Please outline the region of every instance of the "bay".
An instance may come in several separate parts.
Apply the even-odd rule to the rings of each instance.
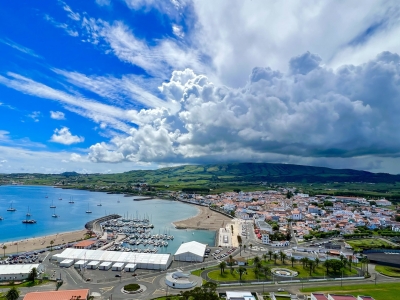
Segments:
[[[86,222],[110,214],[115,213],[127,218],[148,217],[155,227],[152,232],[154,234],[166,232],[175,236],[174,240],[170,240],[168,247],[160,247],[157,253],[174,253],[181,243],[194,240],[214,246],[215,232],[204,230],[179,230],[173,226],[172,222],[188,218],[197,214],[198,210],[194,206],[175,201],[157,199],[140,201],[133,201],[133,197],[124,197],[124,195],[55,188],[46,186],[0,186],[0,215],[4,218],[0,223],[0,242],[12,241],[83,229]],[[25,224],[21,221],[25,219],[28,209],[31,215],[29,218],[36,220],[37,224]],[[11,205],[15,208],[15,212],[6,211]],[[60,218],[52,218],[53,213],[57,214]],[[74,204],[68,203],[73,198]],[[93,213],[86,213],[87,209]],[[50,208],[53,204],[56,208]]]

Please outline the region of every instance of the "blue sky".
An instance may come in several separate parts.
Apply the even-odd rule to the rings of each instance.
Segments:
[[[0,172],[32,172],[55,173],[66,171],[91,172],[116,172],[189,163],[206,163],[243,161],[292,163],[339,168],[353,168],[379,172],[400,173],[399,154],[400,66],[399,17],[400,5],[395,1],[365,1],[361,8],[358,1],[311,1],[306,4],[293,1],[282,3],[274,1],[202,1],[176,0],[167,1],[135,0],[25,1],[0,4]]]

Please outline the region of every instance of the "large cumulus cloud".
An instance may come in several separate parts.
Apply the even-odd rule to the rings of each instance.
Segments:
[[[146,116],[146,121],[131,130],[129,136],[115,138],[106,143],[99,143],[90,148],[89,158],[96,162],[144,161],[149,162],[183,162],[248,161],[284,161],[283,157],[320,158],[318,159],[369,156],[398,157],[400,147],[399,119],[400,107],[400,56],[384,51],[373,60],[361,65],[345,65],[334,71],[324,66],[321,59],[318,55],[307,52],[291,59],[286,73],[266,67],[254,68],[246,85],[238,89],[214,85],[205,75],[195,74],[192,70],[174,71],[170,80],[162,84],[160,89],[167,99],[180,104],[180,108],[175,110],[143,109],[138,115]]]

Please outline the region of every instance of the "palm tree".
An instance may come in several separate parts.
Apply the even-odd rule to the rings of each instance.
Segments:
[[[265,263],[266,261],[267,255],[264,253],[262,256],[262,257]]]
[[[305,268],[308,262],[308,258],[304,257],[299,260],[303,263],[302,264],[303,268]]]
[[[238,269],[239,277],[240,275],[240,281],[242,278],[243,273],[247,272],[246,271],[246,267],[245,269],[243,266],[240,266]]]
[[[281,251],[279,253],[279,257],[282,262],[283,262],[283,259],[282,258],[284,253]]]
[[[240,255],[241,257],[242,244],[239,244],[240,251]]]
[[[245,251],[247,246],[245,245],[243,245],[244,253]]]
[[[310,273],[309,274],[311,278],[311,274],[313,270],[313,266],[315,265],[315,262],[310,260],[308,264],[309,265]]]
[[[5,296],[7,300],[16,300],[18,299],[20,294],[19,290],[15,287],[11,287],[8,291],[6,295]]]
[[[353,257],[351,256],[349,256],[348,263],[348,265],[351,272],[351,270],[353,261]]]
[[[261,260],[260,259],[258,256],[255,256],[253,260],[254,262],[254,264],[260,263]]]
[[[250,253],[251,253],[253,245],[251,243],[249,244],[250,248]]]
[[[54,240],[51,240],[50,243],[51,247],[51,251],[52,251],[52,247],[54,243]]]
[[[319,262],[320,264],[320,259],[318,257],[315,259],[315,263],[318,268]]]
[[[276,261],[278,257],[278,254],[274,253],[273,252],[273,256],[275,263],[276,266]]]
[[[268,252],[269,258],[270,261],[271,259],[271,258],[273,254],[273,253],[270,249]]]
[[[4,244],[2,248],[3,250],[3,257],[5,257],[5,251],[7,248],[6,244],[5,246]]]
[[[28,276],[28,277],[34,284],[36,277],[37,279],[38,273],[36,268],[32,268]]]
[[[270,273],[270,268],[268,266],[264,266],[262,269],[263,272],[265,276],[266,279],[267,277]]]
[[[331,265],[330,261],[328,260],[326,260],[323,264],[326,269],[326,273],[328,274],[329,272],[329,268]]]
[[[282,260],[283,264],[285,264],[285,260],[287,257],[287,256],[284,252],[282,255]]]
[[[293,268],[293,265],[296,260],[296,258],[292,256],[291,256],[290,260]]]
[[[226,264],[223,260],[219,265],[219,266],[221,270],[221,276],[222,274],[223,273],[226,266]]]

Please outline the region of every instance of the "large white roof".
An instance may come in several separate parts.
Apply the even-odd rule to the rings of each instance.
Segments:
[[[34,268],[38,269],[40,264],[16,264],[12,265],[0,265],[0,275],[17,274],[21,274],[19,273],[25,274],[29,274],[33,267]]]
[[[203,257],[205,252],[206,246],[208,245],[194,241],[190,241],[192,242],[189,242],[181,244],[181,245],[176,252],[175,255],[179,255],[185,253],[190,253]]]
[[[123,252],[114,251],[96,250],[78,249],[68,248],[58,255],[58,259],[69,259],[91,261],[99,261],[103,262],[107,261],[114,263],[118,262],[125,263],[130,263],[167,264],[170,258],[170,254],[161,254],[145,253]]]

